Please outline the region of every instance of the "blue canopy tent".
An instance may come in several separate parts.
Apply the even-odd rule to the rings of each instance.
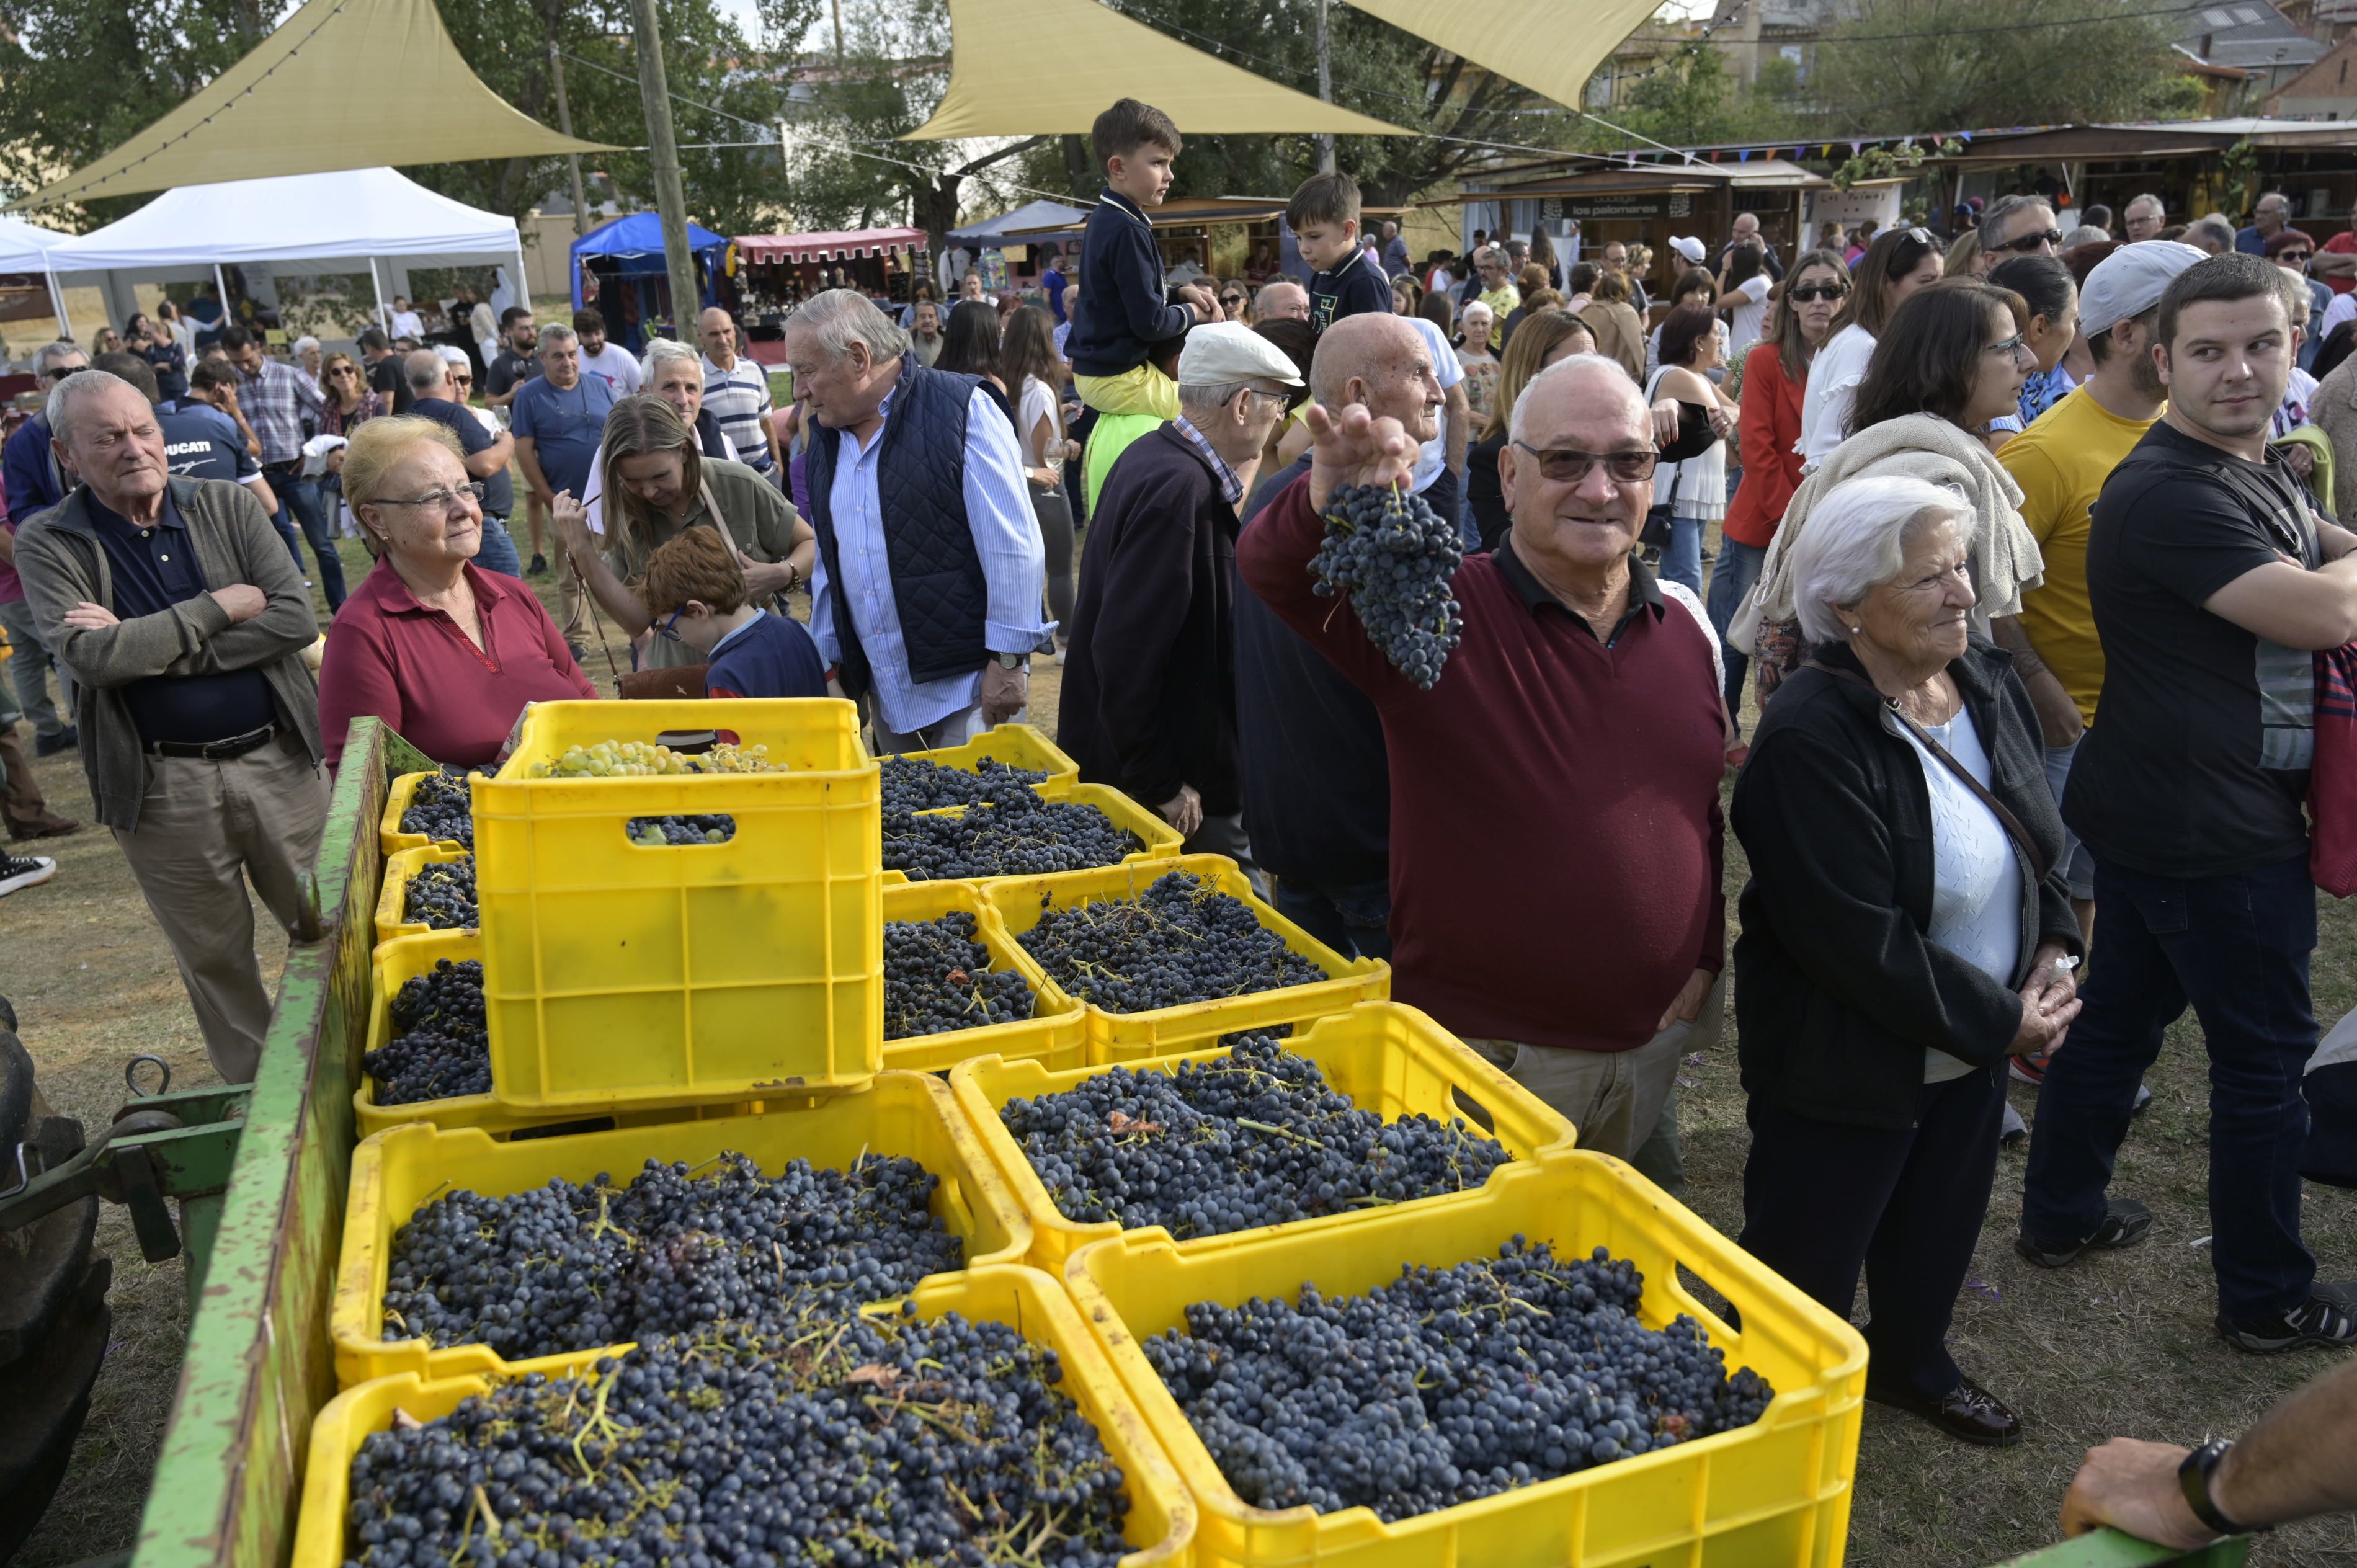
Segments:
[[[1085,224],[1089,209],[1042,199],[1034,201],[1014,210],[948,231],[947,239],[956,244],[986,248],[998,244],[1005,237],[1044,230],[1076,229]]]
[[[573,304],[577,310],[585,304],[584,277],[594,274],[598,284],[597,305],[607,320],[609,338],[635,353],[643,346],[646,326],[668,318],[672,313],[662,223],[657,214],[642,212],[614,219],[576,240],[570,249]],[[714,285],[728,240],[691,222],[688,226],[689,243],[702,287],[699,308],[719,303]],[[683,340],[693,339],[692,325],[679,325]]]

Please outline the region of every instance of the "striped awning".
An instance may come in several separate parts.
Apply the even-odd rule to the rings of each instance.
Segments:
[[[923,247],[927,231],[911,226],[780,235],[738,236],[735,241],[740,260],[747,264],[771,264],[789,262],[827,262],[872,257]]]

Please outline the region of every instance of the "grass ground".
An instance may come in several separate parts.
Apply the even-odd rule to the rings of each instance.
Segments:
[[[2204,1209],[2206,1095],[2199,1031],[2180,1022],[2149,1079],[2156,1100],[2123,1149],[2115,1190],[2146,1199],[2158,1215],[2153,1239],[2141,1249],[2051,1274],[2020,1262],[2010,1251],[2023,1156],[2001,1156],[1996,1191],[1953,1331],[1960,1362],[2024,1414],[2029,1437],[2020,1448],[1995,1453],[1954,1444],[1910,1419],[1869,1406],[1859,1455],[1848,1561],[1864,1568],[1964,1568],[1997,1562],[2051,1541],[2058,1502],[2083,1449],[2116,1433],[2185,1442],[2239,1431],[2286,1392],[2335,1363],[2325,1354],[2252,1359],[2214,1338]],[[172,962],[109,835],[93,828],[52,846],[61,867],[53,883],[0,901],[0,988],[14,997],[46,1088],[63,1112],[102,1124],[123,1099],[121,1064],[141,1051],[165,1057],[184,1086],[210,1075]],[[108,1208],[100,1239],[116,1261],[114,1344],[72,1470],[50,1514],[18,1560],[27,1568],[58,1568],[131,1543],[176,1380],[186,1321],[180,1266],[142,1263],[123,1209]],[[1747,1143],[1731,1040],[1689,1069],[1682,1114],[1694,1208],[1730,1235],[1740,1224],[1740,1166]],[[2357,908],[2326,902],[2315,964],[2317,1011],[2328,1023],[2357,1005]],[[2268,1568],[2357,1568],[2357,1524],[2345,1517],[2263,1537],[2251,1560]],[[2357,1277],[2357,1197],[2329,1188],[2309,1189],[2307,1232],[2329,1278]],[[36,766],[57,810],[87,820],[90,807],[76,759],[67,755]],[[1033,719],[1052,731],[1059,672],[1045,665],[1035,678]],[[261,913],[257,946],[265,972],[274,972],[285,945]],[[1745,876],[1739,848],[1730,838],[1729,901]],[[367,563],[348,546],[347,575],[355,581]],[[2035,1096],[2017,1086],[2015,1103],[2030,1115]],[[604,660],[592,648],[590,668],[604,687]]]

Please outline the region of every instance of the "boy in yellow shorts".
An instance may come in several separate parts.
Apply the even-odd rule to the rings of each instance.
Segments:
[[[1106,170],[1107,184],[1083,231],[1079,315],[1065,344],[1082,401],[1103,415],[1145,414],[1168,422],[1179,414],[1176,383],[1148,364],[1149,346],[1181,337],[1194,323],[1222,318],[1215,296],[1200,284],[1179,289],[1178,304],[1168,298],[1163,263],[1146,210],[1161,204],[1171,184],[1173,164],[1181,148],[1179,134],[1167,113],[1132,99],[1122,99],[1097,118],[1091,133],[1094,153]]]

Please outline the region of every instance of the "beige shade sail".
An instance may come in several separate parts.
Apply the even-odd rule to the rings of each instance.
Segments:
[[[1620,45],[1659,7],[1659,0],[1591,0],[1574,8],[1558,0],[1484,0],[1476,5],[1460,0],[1349,0],[1350,5],[1567,107],[1581,109],[1587,81]]]
[[[1088,134],[1097,115],[1124,95],[1143,99],[1168,113],[1183,134],[1415,134],[1286,87],[1201,52],[1092,0],[950,0],[953,48],[950,86],[931,118],[902,140],[935,140],[977,136]]]
[[[455,48],[432,0],[307,0],[254,49],[170,113],[102,157],[25,198],[19,206],[31,207],[252,178],[403,165],[608,150],[605,145],[567,138],[513,109],[477,78]],[[434,106],[427,117],[387,112],[395,102]],[[370,83],[398,83],[394,98],[371,91]]]

